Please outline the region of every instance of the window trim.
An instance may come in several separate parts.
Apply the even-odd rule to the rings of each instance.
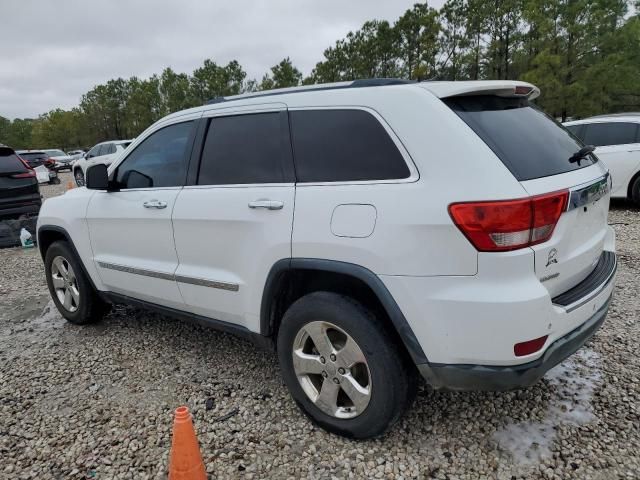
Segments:
[[[183,123],[193,122],[187,141],[185,156],[185,172],[182,180],[179,185],[163,187],[122,188],[116,185],[113,191],[125,192],[134,191],[153,191],[179,189],[185,187],[191,161],[191,154],[193,150],[196,133],[199,122],[199,116],[192,118],[183,118],[179,117],[172,122],[163,122],[143,136],[139,136],[136,140],[133,149],[115,163],[110,166],[113,168],[108,171],[109,181],[115,184],[118,170],[123,163],[127,161],[130,157],[138,148],[142,144],[150,137],[160,131],[166,128]]]
[[[345,181],[309,182],[301,182],[296,179],[296,187],[325,186],[358,185],[393,184],[415,183],[420,180],[420,174],[414,161],[405,146],[396,133],[379,112],[372,108],[358,105],[336,105],[334,106],[298,106],[287,109],[289,112],[298,111],[321,110],[358,110],[366,112],[372,115],[384,129],[398,150],[406,165],[409,171],[409,176],[402,179]],[[292,150],[293,148],[293,143],[291,138]]]
[[[263,187],[286,186],[294,186],[296,181],[290,134],[290,125],[286,105],[280,103],[269,105],[260,105],[261,109],[254,106],[247,106],[243,108],[225,109],[219,109],[207,111],[207,115],[202,117],[196,133],[197,140],[192,152],[190,166],[185,187],[194,188],[211,188],[248,187],[259,186]],[[198,184],[198,178],[203,159],[203,152],[211,122],[218,118],[232,117],[248,115],[262,114],[277,113],[281,123],[281,140],[285,146],[288,158],[282,158],[281,166],[285,178],[284,182],[221,184]]]

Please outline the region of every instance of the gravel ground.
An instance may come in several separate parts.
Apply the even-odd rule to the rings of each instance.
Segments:
[[[613,203],[610,219],[617,232],[620,266],[615,296],[607,322],[588,345],[531,389],[504,393],[436,393],[422,384],[414,407],[385,437],[370,441],[349,441],[315,428],[296,407],[281,380],[276,357],[234,337],[128,307],[117,307],[101,324],[80,328],[64,322],[49,299],[37,250],[0,249],[0,478],[120,478],[137,479],[166,477],[173,409],[183,403],[191,407],[208,473],[213,478],[426,478],[449,479],[591,478],[595,479],[640,478],[640,383],[638,347],[640,308],[640,211],[623,202]],[[42,188],[46,196],[65,190],[66,177],[60,186]]]

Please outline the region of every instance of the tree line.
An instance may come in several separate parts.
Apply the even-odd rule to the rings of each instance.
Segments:
[[[190,75],[167,68],[160,74],[146,79],[135,77],[110,80],[83,95],[78,106],[70,110],[55,109],[34,119],[7,119],[0,116],[0,142],[18,148],[87,147],[104,140],[135,137],[148,126],[169,113],[202,104],[214,97],[299,85],[378,77],[396,77],[415,80],[519,79],[535,83],[543,92],[536,102],[550,114],[562,120],[612,112],[640,110],[640,0],[448,0],[439,10],[418,2],[394,22],[372,20],[325,50],[323,56],[306,78],[286,57],[259,80],[251,79],[236,60],[221,66],[209,58]]]

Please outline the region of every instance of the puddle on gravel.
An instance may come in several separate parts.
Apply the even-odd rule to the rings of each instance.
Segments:
[[[600,358],[598,353],[588,348],[583,348],[568,359],[548,372],[545,378],[553,390],[545,418],[538,422],[525,422],[511,423],[495,432],[493,438],[502,450],[510,452],[516,465],[537,464],[540,460],[552,456],[551,447],[556,435],[555,426],[562,424],[582,425],[595,420],[591,405],[591,399],[596,388],[600,381]]]
[[[58,329],[63,328],[67,321],[61,316],[54,303],[53,300],[49,300],[49,301],[43,310],[40,316],[35,317],[30,323],[31,326],[41,327],[45,329]]]

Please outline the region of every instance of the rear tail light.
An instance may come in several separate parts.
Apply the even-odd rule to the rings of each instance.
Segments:
[[[31,168],[28,172],[16,174],[12,174],[11,177],[12,178],[27,178],[36,177],[36,174],[34,170],[32,169]]]
[[[449,206],[449,212],[454,222],[462,232],[479,251],[508,251],[526,247],[545,242],[550,238],[562,213],[566,209],[568,198],[568,191],[562,191],[523,199],[502,201],[456,203]]]
[[[536,352],[540,350],[544,345],[548,337],[549,336],[544,336],[535,339],[515,344],[514,347],[514,354],[519,357],[531,354]]]
[[[522,95],[527,96],[533,91],[533,87],[523,86],[520,85],[515,87],[514,92],[515,95]]]

